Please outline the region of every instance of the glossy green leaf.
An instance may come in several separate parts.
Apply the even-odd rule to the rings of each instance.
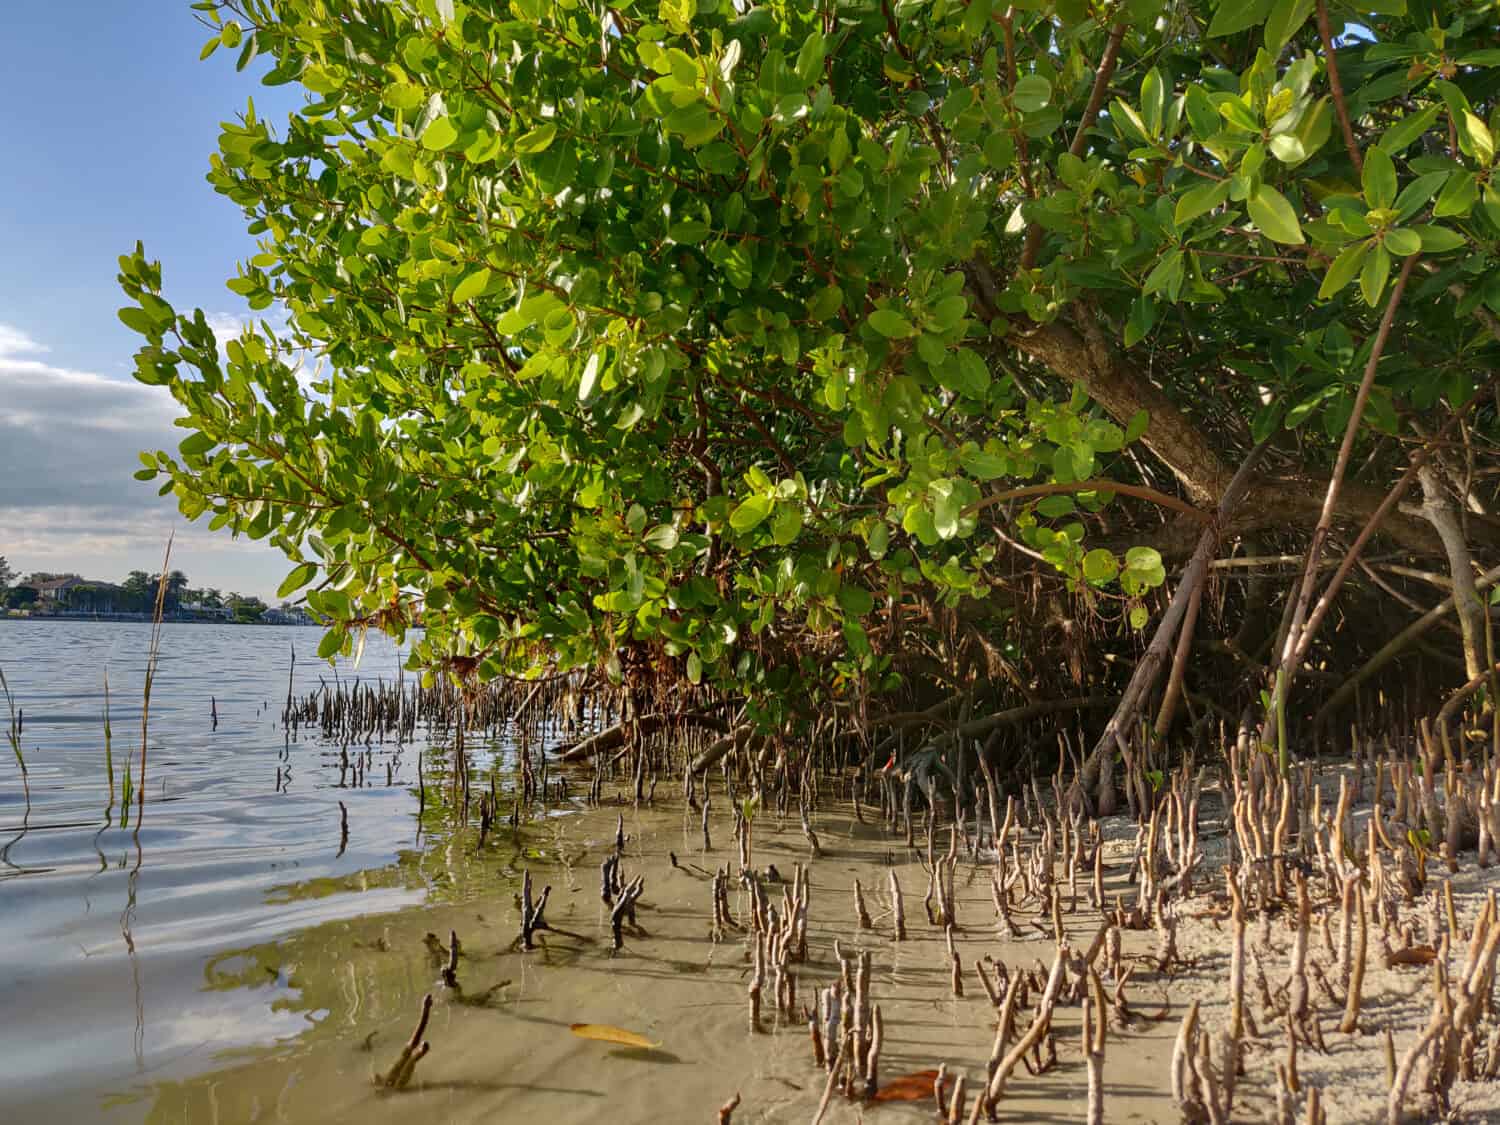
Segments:
[[[287,598],[294,592],[309,584],[317,576],[318,566],[314,563],[303,563],[294,568],[281,583],[276,592],[278,598]]]
[[[467,275],[455,288],[453,294],[453,301],[459,305],[475,298],[484,292],[490,281],[491,274],[489,268],[481,268]]]
[[[458,137],[458,131],[448,116],[440,116],[433,119],[422,133],[421,142],[423,148],[431,151],[442,150],[452,146]]]
[[[1276,242],[1289,245],[1302,245],[1305,240],[1295,213],[1286,198],[1277,190],[1267,185],[1262,185],[1246,201],[1247,210],[1258,228],[1269,238]]]
[[[893,339],[904,339],[915,335],[915,330],[909,321],[893,309],[881,308],[871,313],[868,319],[870,326],[882,336]]]
[[[1179,227],[1185,226],[1193,220],[1219,206],[1227,200],[1230,192],[1230,184],[1227,179],[1219,182],[1201,184],[1190,189],[1179,198],[1174,211],[1174,222]]]
[[[1343,249],[1329,266],[1318,293],[1319,299],[1329,299],[1339,292],[1358,276],[1370,249],[1370,244],[1362,241],[1350,244]]]
[[[729,524],[735,531],[743,534],[755,529],[770,515],[774,502],[769,496],[750,496],[740,503],[729,516]]]
[[[1392,207],[1397,195],[1397,176],[1394,164],[1389,154],[1383,148],[1375,147],[1365,153],[1362,174],[1362,187],[1366,204],[1373,209]]]
[[[1044,78],[1038,75],[1026,75],[1017,80],[1012,96],[1016,107],[1025,113],[1035,112],[1050,104],[1052,93],[1051,84]]]
[[[1360,286],[1366,304],[1372,306],[1377,303],[1389,278],[1390,268],[1390,255],[1384,247],[1377,245],[1366,258],[1360,274]]]

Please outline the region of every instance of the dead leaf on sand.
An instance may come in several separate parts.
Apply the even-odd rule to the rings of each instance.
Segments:
[[[571,1030],[577,1037],[644,1049],[655,1049],[660,1047],[661,1043],[655,1043],[636,1033],[611,1025],[576,1023],[569,1026]]]

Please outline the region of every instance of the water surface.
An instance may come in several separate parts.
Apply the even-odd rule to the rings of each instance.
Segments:
[[[144,816],[120,800],[125,769],[139,778],[143,681],[151,629],[144,623],[0,621],[0,661],[21,719],[26,782],[7,744],[0,746],[0,1120],[29,1121],[66,1105],[71,1120],[137,1120],[143,1111],[131,1093],[208,1068],[235,1049],[266,1046],[301,1032],[321,1014],[296,1009],[284,974],[256,966],[254,980],[238,979],[231,952],[276,941],[298,930],[359,913],[389,911],[426,899],[434,887],[417,849],[417,761],[427,742],[349,747],[350,755],[368,750],[365,786],[352,787],[340,769],[342,747],[310,736],[288,739],[280,721],[291,675],[297,695],[356,680],[394,682],[403,656],[387,638],[370,636],[358,668],[315,660],[319,628],[165,624],[149,711]],[[340,801],[348,810],[348,843],[340,837]],[[105,749],[105,675],[112,737]]]

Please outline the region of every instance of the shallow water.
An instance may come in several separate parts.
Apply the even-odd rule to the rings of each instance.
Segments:
[[[341,789],[338,747],[286,740],[278,725],[291,648],[313,652],[318,630],[168,625],[152,703],[144,822],[121,829],[118,779],[139,738],[139,687],[149,629],[129,624],[0,624],[0,655],[25,720],[30,806],[14,761],[0,762],[0,1122],[291,1122],[704,1121],[736,1091],[744,1096],[734,1122],[809,1121],[824,1090],[803,1023],[777,1024],[768,999],[763,1033],[748,1029],[745,936],[710,937],[711,871],[735,861],[731,801],[713,778],[712,848],[705,848],[699,818],[668,801],[636,809],[624,799],[631,780],[605,786],[603,809],[572,804],[516,829],[451,828],[435,796],[446,756],[428,746],[428,800],[419,831],[414,747],[374,746],[369,788]],[[813,814],[823,853],[812,859],[796,820],[764,812],[755,823],[755,865],[810,863],[809,963],[797,967],[801,1004],[837,973],[833,942],[873,952],[872,993],[887,1026],[881,1073],[891,1078],[943,1064],[981,1077],[996,1023],[972,966],[984,954],[1023,968],[1052,955],[1051,924],[1030,925],[1025,942],[997,940],[985,861],[962,863],[956,887],[966,996],[953,996],[944,933],[922,917],[922,854],[834,805]],[[1111,1121],[1171,1119],[1164,1086],[1172,1023],[1164,1022],[1112,1043],[1106,1065]],[[1080,1120],[1083,1090],[1074,1009],[1058,1015],[1060,1064],[1039,1078],[1017,1077],[1006,1094],[1006,1120]],[[628,833],[623,875],[645,874],[640,926],[616,957],[599,891],[599,862],[613,851],[617,815]],[[370,1080],[394,1062],[428,991],[438,996],[427,1036],[432,1045],[409,1090],[392,1094]],[[517,950],[520,880],[524,870],[554,888],[538,950]],[[932,1102],[865,1106],[836,1099],[825,1122],[932,1120]],[[424,935],[459,933],[461,995],[444,989]],[[569,1023],[621,1025],[661,1045],[649,1051],[578,1039]],[[102,672],[109,665],[116,788],[113,802],[104,769]],[[910,940],[895,943],[884,889],[893,870],[904,888]],[[394,676],[399,653],[371,638],[359,676]],[[314,691],[328,667],[306,658],[296,665],[296,692]],[[856,930],[850,889],[861,879],[876,929]],[[511,764],[503,746],[472,746],[475,772]],[[1086,909],[1067,919],[1070,941],[1087,942],[1100,922]],[[340,855],[338,801],[349,807],[350,839]],[[738,888],[732,908],[743,919],[747,892]],[[209,695],[218,696],[219,729],[209,719]]]
[[[672,808],[607,807],[495,834],[480,852],[473,839],[442,849],[444,866],[473,893],[459,901],[320,924],[279,943],[247,947],[233,961],[242,981],[287,977],[294,991],[291,1010],[325,1014],[306,1035],[183,1082],[162,1083],[149,1097],[151,1122],[245,1121],[402,1123],[609,1122],[619,1125],[707,1121],[737,1092],[743,1098],[732,1122],[808,1122],[816,1111],[827,1077],[814,1064],[806,1023],[776,1018],[769,985],[759,1034],[748,1027],[746,936],[737,930],[716,943],[710,933],[712,869],[735,861],[728,800],[715,792],[714,849],[704,851],[698,818]],[[803,1006],[838,975],[833,945],[872,952],[871,996],[884,1015],[883,1083],[945,1064],[978,1082],[994,1038],[995,1014],[972,968],[983,953],[1023,968],[1052,955],[1051,927],[1023,925],[1035,940],[996,940],[985,863],[962,863],[955,884],[966,995],[953,996],[944,932],[923,918],[921,894],[926,881],[918,854],[836,807],[815,815],[823,853],[812,861],[795,819],[756,818],[755,861],[790,876],[797,861],[810,862],[808,961],[791,966]],[[1162,1021],[1112,1039],[1105,1062],[1110,1121],[1175,1121],[1165,1083],[1175,1021]],[[1084,1074],[1078,1054],[1078,1008],[1058,1010],[1058,1065],[1037,1078],[1020,1069],[1006,1090],[1002,1121],[1069,1123],[1083,1118]],[[616,815],[623,815],[628,838],[622,876],[645,875],[639,931],[612,954],[609,912],[600,902],[598,864],[614,852]],[[371,1078],[396,1062],[427,992],[437,999],[425,1037],[432,1047],[406,1091],[379,1089]],[[866,1105],[835,1097],[824,1125],[931,1122],[932,1101]],[[537,883],[553,887],[546,915],[553,927],[530,953],[517,949],[519,879],[528,867]],[[462,942],[457,995],[438,982],[441,959],[428,954],[422,936],[452,930]],[[577,1038],[572,1023],[610,1024],[642,1035],[655,1045],[648,1050]],[[894,869],[904,889],[909,938],[896,943],[883,887]],[[1070,941],[1085,943],[1099,923],[1086,908],[1066,920]],[[875,928],[857,930],[851,890],[861,878]],[[731,893],[731,911],[743,921],[749,899],[743,889]],[[1127,955],[1149,942],[1149,934],[1127,933]]]
[[[418,745],[373,744],[365,788],[340,788],[339,748],[308,737],[288,742],[279,725],[294,647],[296,693],[317,691],[320,678],[395,680],[402,655],[386,638],[371,636],[358,668],[315,660],[320,628],[165,624],[149,713],[144,817],[137,826],[134,801],[122,828],[121,784],[128,761],[139,777],[142,686],[151,627],[140,623],[0,621],[0,664],[21,717],[29,793],[9,747],[0,742],[0,1054],[0,1120],[25,1121],[66,1106],[69,1120],[133,1120],[142,1116],[130,1093],[207,1068],[225,1051],[275,1044],[322,1018],[321,1011],[296,1009],[287,980],[270,975],[231,986],[221,954],[354,914],[387,911],[423,901],[440,885],[416,858]],[[105,672],[108,676],[113,793],[106,765]],[[349,836],[341,855],[339,801],[348,808]]]

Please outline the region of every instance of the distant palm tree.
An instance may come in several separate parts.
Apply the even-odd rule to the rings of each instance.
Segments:
[[[187,589],[189,580],[185,573],[179,570],[172,570],[166,580],[165,605],[169,611],[174,611],[179,607],[183,591]]]

